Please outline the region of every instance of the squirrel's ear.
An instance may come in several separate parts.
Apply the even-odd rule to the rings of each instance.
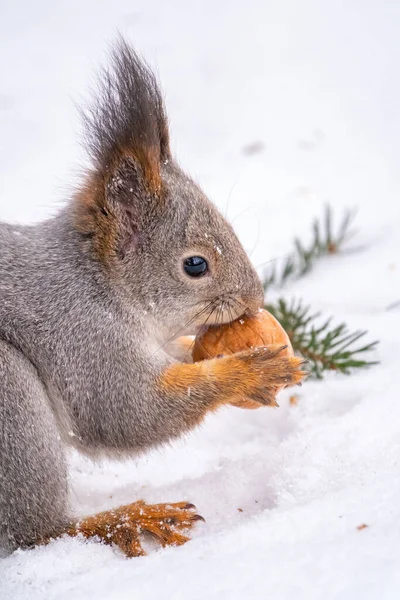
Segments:
[[[115,167],[109,166],[104,173],[94,171],[86,180],[84,185],[75,197],[73,218],[75,227],[85,238],[89,239],[95,254],[102,262],[107,263],[111,257],[119,255],[129,246],[135,245],[140,235],[158,212],[162,210],[164,202],[164,194],[160,172],[160,161],[157,156],[148,152],[139,160],[128,154],[121,154],[119,160],[114,160]]]
[[[146,218],[149,211],[153,212],[155,205],[163,201],[163,189],[160,171],[160,156],[155,152],[148,151],[139,158],[126,154],[122,157],[106,179],[104,192],[106,205],[112,210],[125,213],[129,219],[133,228],[138,229],[145,226]]]
[[[84,112],[85,138],[93,168],[75,199],[74,220],[76,229],[94,240],[93,245],[102,258],[118,251],[118,244],[125,243],[124,236],[135,235],[164,200],[161,176],[161,164],[170,158],[168,123],[161,94],[155,77],[148,67],[123,40],[119,39],[112,53],[111,69],[103,72],[100,84],[100,91],[92,107]]]

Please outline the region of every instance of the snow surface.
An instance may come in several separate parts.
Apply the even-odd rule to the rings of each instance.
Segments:
[[[347,321],[351,328],[369,328],[371,339],[380,339],[379,366],[349,377],[332,374],[323,382],[310,382],[302,387],[297,407],[289,404],[288,395],[281,394],[281,408],[252,411],[227,408],[208,418],[203,426],[185,439],[135,462],[94,464],[73,453],[71,457],[72,504],[82,515],[141,498],[156,502],[187,499],[195,503],[208,522],[197,525],[191,542],[181,548],[151,549],[149,556],[128,561],[115,549],[77,539],[65,539],[0,560],[0,600],[167,599],[398,599],[400,594],[400,412],[398,392],[400,309],[387,310],[388,305],[400,299],[400,170],[399,3],[395,0],[354,0],[330,2],[283,0],[212,1],[100,0],[0,2],[0,218],[26,223],[51,215],[68,195],[83,157],[75,141],[79,126],[74,103],[84,95],[116,29],[124,33],[158,70],[166,95],[171,121],[173,151],[235,225],[256,266],[290,251],[292,235],[307,237],[310,223],[328,200],[339,215],[344,207],[358,207],[356,251],[322,262],[311,275],[287,289],[285,294],[301,296],[317,310]]]

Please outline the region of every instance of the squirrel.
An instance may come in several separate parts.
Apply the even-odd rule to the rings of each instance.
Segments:
[[[74,517],[69,506],[66,452],[70,446],[95,459],[104,456],[119,459],[135,455],[173,440],[200,424],[206,415],[240,396],[268,405],[275,404],[270,390],[283,382],[295,382],[301,380],[300,361],[263,348],[196,363],[191,362],[185,341],[180,348],[179,336],[196,334],[201,326],[229,322],[243,314],[257,311],[263,304],[263,285],[229,223],[171,156],[167,118],[158,81],[147,65],[121,37],[113,46],[109,68],[103,72],[94,104],[84,111],[85,138],[91,163],[79,187],[55,216],[32,226],[0,224],[0,548],[10,551],[45,543],[62,535],[98,537],[107,544],[117,544],[129,557],[145,554],[140,541],[141,533],[150,533],[163,544],[183,544],[188,538],[185,531],[202,518],[190,502],[149,505],[141,501],[79,520]]]

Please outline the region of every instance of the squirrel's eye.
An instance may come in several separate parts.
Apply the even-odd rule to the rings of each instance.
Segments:
[[[200,277],[204,275],[208,270],[208,266],[207,262],[204,258],[197,256],[193,256],[185,259],[183,264],[185,272],[192,277]]]

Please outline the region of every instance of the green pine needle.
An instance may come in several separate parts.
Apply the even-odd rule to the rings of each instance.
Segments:
[[[313,236],[309,246],[304,245],[297,237],[294,241],[294,249],[286,258],[283,262],[278,260],[272,262],[269,268],[264,275],[264,289],[266,290],[272,286],[279,288],[283,287],[289,280],[295,280],[307,274],[313,267],[317,260],[325,256],[333,255],[339,252],[344,244],[349,238],[351,234],[350,227],[354,217],[353,211],[346,211],[335,234],[333,226],[332,208],[328,205],[325,209],[324,217],[321,225],[320,221],[316,220],[312,223]]]
[[[365,354],[375,349],[378,343],[376,341],[362,345],[356,344],[366,335],[365,331],[348,332],[347,326],[343,323],[336,326],[331,326],[331,318],[317,326],[316,322],[320,317],[319,313],[312,313],[309,306],[304,306],[301,301],[293,300],[289,303],[281,297],[275,304],[268,304],[264,307],[279,321],[288,334],[295,353],[309,360],[311,374],[316,378],[321,379],[324,371],[333,370],[346,374],[350,373],[352,369],[361,368],[377,364],[377,362],[364,359]]]

